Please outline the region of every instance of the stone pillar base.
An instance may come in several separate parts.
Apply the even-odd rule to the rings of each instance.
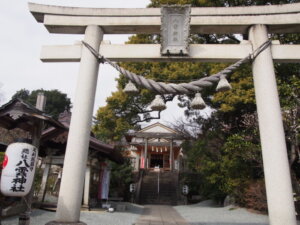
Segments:
[[[88,225],[85,223],[80,221],[78,222],[61,222],[51,221],[45,224],[46,225]]]

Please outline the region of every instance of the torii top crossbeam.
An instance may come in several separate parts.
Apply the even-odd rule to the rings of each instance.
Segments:
[[[101,8],[81,8],[44,5],[29,3],[29,9],[38,22],[42,22],[50,33],[83,34],[86,26],[92,24],[101,26],[105,34],[136,34],[141,33],[156,34],[160,33],[161,21],[161,13],[160,8],[119,9]],[[200,33],[205,34],[210,33],[223,34],[236,33],[247,34],[249,27],[253,24],[263,24],[267,25],[270,33],[283,33],[300,32],[300,3],[294,3],[296,4],[265,6],[237,7],[217,7],[191,8],[191,33]]]
[[[91,24],[100,26],[105,34],[123,34],[154,33],[159,34],[161,27],[161,14],[160,9],[156,8],[123,9],[93,8],[81,8],[54,6],[44,5],[29,3],[29,9],[38,22],[43,23],[50,33],[79,34],[83,34],[87,26]],[[269,33],[291,33],[300,32],[300,3],[286,5],[272,6],[230,7],[191,8],[191,12],[190,33],[221,33],[225,34],[232,33],[247,33],[252,24],[267,24]],[[190,44],[190,57],[171,57],[161,56],[160,51],[160,45],[156,44],[137,44],[123,45],[102,43],[100,47],[100,54],[113,61],[178,61],[225,62],[234,62],[244,57],[252,52],[252,46],[248,41],[244,41],[239,44],[228,44],[224,45],[210,44]],[[81,58],[82,45],[65,45],[61,46],[43,46],[41,53],[41,60],[44,62],[79,62]],[[279,45],[278,42],[273,44],[271,48],[273,57],[276,62],[296,62],[300,60],[300,45]]]

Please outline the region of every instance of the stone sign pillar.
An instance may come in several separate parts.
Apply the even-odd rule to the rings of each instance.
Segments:
[[[48,225],[53,224],[61,224],[62,222],[65,224],[85,224],[79,221],[83,192],[83,187],[88,153],[89,141],[93,110],[96,87],[99,67],[98,59],[86,48],[82,46],[82,53],[78,79],[74,104],[65,156],[62,178],[56,215],[56,221],[47,223]],[[98,26],[94,25],[90,25],[86,28],[84,41],[90,45],[95,49],[98,50],[103,37],[103,30]]]
[[[267,196],[270,225],[296,225],[295,213],[295,209],[293,200],[291,180],[284,132],[275,75],[272,56],[271,53],[271,47],[269,47],[258,56],[253,63],[253,71],[255,91],[259,124],[260,135],[262,150],[265,180]],[[253,45],[253,49],[257,49],[261,45],[268,40],[268,35],[266,25],[253,25],[250,30],[249,37]]]
[[[83,205],[89,209],[90,193],[91,176],[91,165],[92,164],[88,165],[87,164],[85,173],[84,188],[83,201]]]

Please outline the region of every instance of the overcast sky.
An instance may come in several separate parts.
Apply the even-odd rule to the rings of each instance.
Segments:
[[[31,14],[28,9],[28,1],[20,0],[0,0],[0,22],[1,26],[0,41],[0,92],[3,96],[0,100],[1,105],[10,100],[12,95],[18,90],[24,88],[30,90],[42,88],[48,90],[57,89],[65,93],[73,100],[78,72],[79,67],[79,63],[42,63],[39,59],[41,46],[46,45],[72,44],[77,41],[83,39],[83,35],[72,35],[50,34],[41,23],[37,23]],[[52,5],[88,7],[107,8],[145,8],[150,2],[150,0],[33,0],[29,2]],[[115,79],[118,75],[117,71],[107,65],[101,65],[100,67],[94,112],[101,106],[105,105],[105,100],[112,92],[116,90],[116,84]],[[176,103],[167,103],[168,109],[162,112],[162,118],[160,122],[166,123],[174,121],[178,117],[183,116],[183,110],[178,107]],[[128,35],[105,35],[103,40],[109,40],[113,43],[123,43],[128,40]]]

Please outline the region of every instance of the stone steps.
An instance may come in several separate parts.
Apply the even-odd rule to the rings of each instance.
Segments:
[[[158,179],[158,174],[155,172],[149,172],[143,177],[143,181],[141,187],[140,202],[143,204],[158,204],[175,205],[177,204],[178,182],[178,174],[174,172],[164,172],[159,174],[160,176],[160,186],[159,188],[160,190],[158,195],[158,185],[157,187]]]

